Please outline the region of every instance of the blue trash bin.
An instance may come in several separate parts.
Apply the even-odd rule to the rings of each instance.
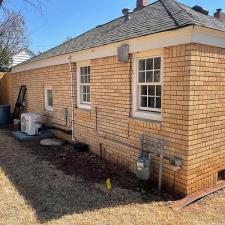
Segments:
[[[10,124],[10,106],[8,105],[0,105],[0,125],[6,125]]]

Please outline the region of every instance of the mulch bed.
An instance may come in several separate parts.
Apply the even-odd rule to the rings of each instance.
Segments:
[[[23,143],[33,151],[30,153],[37,155],[41,159],[46,160],[53,165],[58,169],[64,171],[65,174],[69,175],[78,176],[82,178],[84,182],[104,184],[109,177],[113,187],[118,187],[124,189],[129,189],[133,191],[142,193],[145,199],[147,200],[149,195],[153,194],[159,197],[159,199],[170,200],[174,200],[176,196],[175,197],[165,192],[158,193],[157,189],[155,189],[153,183],[138,180],[134,174],[125,169],[106,161],[101,159],[97,156],[91,153],[83,152],[79,152],[74,149],[72,145],[68,144],[61,146],[50,146],[52,147],[41,146],[38,141],[34,141],[30,142],[25,142]]]

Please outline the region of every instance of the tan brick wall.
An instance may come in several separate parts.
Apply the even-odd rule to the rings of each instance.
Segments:
[[[206,187],[208,187],[216,184],[218,175],[218,171],[225,169],[225,49],[194,44],[188,46],[188,50],[191,54],[190,75],[190,83],[191,87],[190,94],[190,114],[189,118],[190,122],[189,133],[189,141],[188,184],[188,193],[194,192]]]
[[[176,47],[165,49],[163,57],[165,62],[164,66],[163,103],[163,120],[161,123],[152,121],[135,119],[130,116],[131,98],[131,85],[130,63],[119,63],[116,57],[110,57],[92,60],[91,63],[91,93],[92,111],[87,111],[76,109],[75,112],[76,124],[80,124],[75,126],[77,140],[83,141],[88,143],[96,154],[100,154],[100,145],[101,145],[106,158],[128,168],[133,171],[138,154],[138,150],[120,143],[120,141],[129,143],[139,147],[139,138],[141,134],[163,138],[167,143],[165,151],[166,155],[180,157],[183,159],[183,166],[182,170],[176,172],[176,192],[186,193],[187,180],[186,173],[187,175],[188,135],[188,117],[189,81],[185,79],[190,73],[185,69],[188,64],[185,59],[187,53],[185,46],[176,46]],[[172,189],[174,184],[174,174],[172,166],[165,159],[165,165],[163,181],[166,188]],[[157,156],[154,160],[154,172],[156,181],[158,176]],[[95,107],[98,108],[97,120],[98,130],[98,135],[95,134],[96,118]],[[82,127],[83,124],[89,127]]]
[[[53,66],[24,72],[15,74],[12,75],[13,95],[13,100],[14,104],[15,104],[19,91],[21,85],[27,85],[26,100],[26,111],[30,112],[34,112],[43,116],[43,119],[48,122],[52,122],[60,124],[64,126],[65,122],[63,114],[63,108],[68,108],[69,112],[69,118],[67,128],[70,129],[71,127],[71,104],[70,73],[70,69],[68,64],[65,65]],[[44,86],[52,86],[53,90],[53,100],[54,108],[52,112],[45,110],[44,95]]]
[[[216,183],[218,171],[224,169],[224,121],[225,93],[224,73],[225,68],[224,61],[224,50],[200,45],[190,44],[165,48],[163,51],[164,67],[163,81],[162,122],[157,122],[132,118],[131,113],[131,82],[130,63],[119,63],[116,57],[110,57],[91,60],[91,100],[92,106],[91,110],[78,109],[76,105],[77,88],[76,79],[76,67],[74,63],[73,68],[74,79],[73,83],[74,93],[74,128],[76,140],[86,142],[93,152],[109,160],[126,167],[133,171],[138,154],[138,150],[123,144],[125,142],[138,147],[140,134],[159,137],[166,141],[165,154],[182,158],[183,162],[182,169],[175,173],[175,190],[179,193],[187,194]],[[48,113],[51,119],[59,123],[63,123],[62,109],[66,107],[71,108],[70,87],[70,79],[69,64],[40,69],[14,74],[13,80],[14,94],[14,100],[18,93],[19,85],[27,84],[28,88],[27,99],[27,110],[45,115],[44,104],[44,94],[43,90],[45,85],[53,86],[54,106],[54,113]],[[173,168],[165,159],[163,182],[165,188],[172,189],[174,185],[174,173]],[[158,174],[158,157],[154,157],[153,179],[157,180]],[[70,118],[72,113],[70,109]]]

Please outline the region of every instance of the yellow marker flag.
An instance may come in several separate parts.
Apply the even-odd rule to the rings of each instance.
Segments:
[[[112,188],[111,182],[109,178],[106,180],[106,186],[108,190],[111,190]]]

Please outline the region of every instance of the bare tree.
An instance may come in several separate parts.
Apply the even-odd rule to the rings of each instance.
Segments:
[[[26,47],[27,47],[28,43],[28,37],[26,31],[24,18],[21,13],[12,11],[9,10],[10,6],[6,3],[10,3],[10,0],[0,0],[0,14],[1,12],[0,19],[0,67],[9,67],[12,61],[12,56],[17,52]],[[41,2],[45,0],[20,0],[26,4],[28,4],[41,13],[42,11],[41,6]]]
[[[7,10],[5,10],[3,14],[3,19],[0,23],[0,67],[6,67],[10,65],[12,57],[14,54],[22,49],[27,46],[28,42],[28,37],[26,34],[25,24],[23,16],[19,13],[15,12],[11,12]]]
[[[23,1],[25,3],[30,5],[34,8],[41,12],[42,11],[41,8],[42,10],[41,5],[41,0],[20,0]],[[0,0],[0,8],[2,8],[3,4],[8,2],[10,0]]]

